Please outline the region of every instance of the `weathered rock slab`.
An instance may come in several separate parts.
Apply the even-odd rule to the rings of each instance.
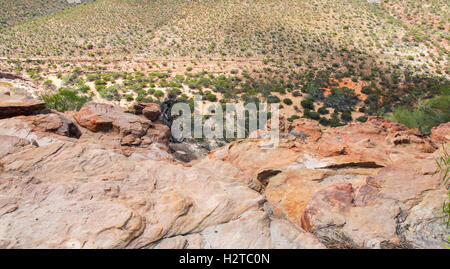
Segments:
[[[36,114],[45,109],[46,109],[45,103],[42,101],[38,101],[29,97],[12,96],[4,95],[0,97],[0,119],[3,119],[23,115],[29,115]]]

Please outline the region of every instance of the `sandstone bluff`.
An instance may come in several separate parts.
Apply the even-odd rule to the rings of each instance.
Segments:
[[[449,142],[450,127],[448,123],[433,129],[431,137],[424,137],[417,131],[381,118],[372,117],[365,123],[353,123],[343,127],[323,129],[314,121],[300,119],[284,126],[280,147],[271,150],[264,147],[264,133],[252,134],[257,138],[236,141],[209,153],[204,157],[187,163],[177,160],[169,149],[170,129],[158,122],[159,110],[154,104],[137,103],[129,112],[108,104],[88,103],[78,112],[61,113],[47,109],[43,103],[35,100],[4,95],[0,99],[0,248],[406,248],[441,248],[446,231],[441,218],[441,208],[448,192],[437,174],[433,175],[435,160],[441,152],[440,144]]]

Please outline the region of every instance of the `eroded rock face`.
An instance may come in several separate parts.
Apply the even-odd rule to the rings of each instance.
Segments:
[[[300,118],[302,119],[297,119],[293,121],[289,128],[290,135],[291,134],[302,139],[307,139],[308,141],[312,141],[314,142],[318,140],[321,136],[321,131],[322,133],[320,126],[318,122],[310,119]]]
[[[209,154],[209,158],[222,160],[231,163],[249,177],[244,179],[248,186],[265,194],[267,201],[264,206],[274,217],[287,219],[315,235],[328,247],[377,248],[409,247],[430,248],[441,248],[446,235],[445,228],[442,224],[441,209],[447,191],[438,175],[432,175],[435,168],[435,159],[442,153],[430,138],[421,136],[416,130],[409,130],[402,125],[372,116],[366,123],[353,123],[343,127],[327,129],[312,125],[306,119],[293,125],[293,129],[306,135],[293,139],[281,140],[280,146],[275,149],[262,149],[260,140],[250,140],[237,142]],[[433,130],[440,130],[446,127],[441,126]]]
[[[9,155],[2,159],[3,168],[1,190],[2,203],[0,208],[18,207],[13,211],[3,214],[0,220],[0,236],[3,241],[9,241],[7,247],[63,247],[108,248],[141,247],[162,239],[201,230],[208,226],[220,224],[237,218],[247,210],[254,206],[259,198],[259,194],[241,185],[226,181],[223,174],[216,174],[217,181],[207,177],[195,167],[191,168],[189,173],[185,167],[164,162],[130,159],[120,154],[96,145],[65,142],[58,142],[47,146],[31,148]],[[14,238],[22,238],[17,243]],[[19,156],[25,160],[18,161]],[[22,175],[30,173],[27,178]]]
[[[18,149],[30,144],[28,140],[15,136],[4,135],[0,135],[0,158],[14,152]]]
[[[36,114],[40,111],[46,109],[44,101],[38,101],[34,99],[28,97],[10,96],[6,95],[2,95],[0,98],[0,119],[8,118],[23,115],[29,115]]]
[[[145,117],[153,122],[159,121],[161,114],[161,110],[159,105],[155,103],[137,102],[132,105],[132,106],[130,110],[131,113],[138,115],[144,115]]]
[[[432,129],[431,136],[430,134],[431,139],[437,143],[443,143],[450,142],[450,122],[447,123],[439,125],[441,126],[433,127]]]
[[[114,132],[123,135],[132,134],[138,136],[142,136],[145,134],[151,123],[150,121],[129,113],[125,113],[120,107],[107,104],[91,102],[82,107],[80,111],[76,112],[73,116],[80,125],[94,132]]]
[[[143,109],[142,114],[147,118],[152,121],[156,121],[159,120],[161,113],[159,105],[152,103],[153,104],[149,104]]]
[[[166,146],[167,145],[171,136],[169,127],[159,123],[153,123],[145,117],[129,113],[126,113],[121,107],[105,104],[92,102],[87,104],[79,111],[73,114],[73,117],[79,125],[95,133],[105,133],[109,136],[117,136],[122,146],[134,146],[147,147],[153,143],[159,143]]]
[[[197,163],[186,166],[167,157],[156,145],[165,136],[165,131],[156,129],[149,120],[122,111],[116,108],[99,104],[89,104],[79,112],[41,114],[34,116],[22,116],[0,120],[0,135],[2,148],[0,155],[0,247],[5,248],[213,248],[224,247],[243,248],[288,246],[294,248],[323,246],[314,236],[297,227],[287,232],[288,227],[296,227],[291,223],[276,224],[264,210],[261,203],[264,199],[262,195],[248,187],[242,179],[243,173],[228,163],[218,160],[205,159]],[[142,144],[149,138],[149,147],[135,147],[136,139],[140,139]],[[77,136],[70,132],[69,124],[78,129]],[[223,241],[232,236],[234,240]],[[119,138],[122,145],[116,144]]]
[[[24,139],[33,144],[40,146],[47,145],[62,140],[67,140],[79,138],[81,136],[81,132],[75,124],[75,123],[65,117],[63,113],[53,112],[55,113],[40,114],[33,116],[19,116],[0,120],[0,135],[16,137]]]
[[[174,157],[181,161],[188,163],[195,160],[202,158],[207,152],[205,149],[200,148],[195,145],[189,143],[183,142],[181,143],[171,143],[170,142],[169,147],[173,152]]]
[[[287,246],[294,248],[324,247],[314,236],[303,231],[297,227],[288,232],[290,223],[274,224],[269,215],[259,206],[262,196],[231,175],[240,173],[237,169],[224,162],[211,160],[188,167],[161,161],[133,159],[95,144],[66,142],[55,142],[47,146],[24,148],[1,159],[3,166],[0,187],[0,238],[5,248],[162,248],[172,247],[217,248],[222,247],[243,248]]]
[[[401,125],[378,118],[370,118],[367,123],[357,123],[335,129],[326,129],[304,122],[294,127],[311,136],[283,135],[278,148],[270,149],[264,146],[264,138],[236,141],[212,152],[206,157],[187,164],[175,160],[160,147],[168,133],[144,116],[125,113],[122,109],[108,105],[90,103],[78,112],[40,114],[0,119],[0,248],[317,248],[334,247],[373,248],[413,247],[422,248],[441,248],[445,232],[439,213],[447,191],[434,171],[434,160],[441,152],[433,141]]]

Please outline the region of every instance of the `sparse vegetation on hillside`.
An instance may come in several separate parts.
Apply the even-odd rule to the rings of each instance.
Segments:
[[[174,0],[147,1],[141,0],[100,0],[66,9],[47,16],[40,16],[19,24],[0,29],[0,59],[1,70],[30,78],[46,90],[54,92],[61,87],[72,87],[80,97],[101,100],[122,105],[134,101],[160,102],[171,92],[181,101],[191,102],[194,94],[200,94],[205,102],[257,102],[280,103],[282,115],[289,119],[305,117],[317,120],[323,125],[335,127],[354,121],[365,122],[370,115],[386,116],[427,133],[432,126],[447,121],[448,102],[433,103],[447,98],[449,94],[448,41],[448,2],[439,0],[421,1],[383,1],[379,4],[361,0],[341,1],[316,0],[312,1],[277,0],[240,1],[234,0],[200,1]]]
[[[2,7],[0,10],[0,28],[16,24],[24,21],[31,18],[50,14],[63,9],[75,6],[79,4],[88,3],[94,0],[79,0],[79,1],[61,0],[0,0],[0,6]]]
[[[4,29],[0,35],[0,53],[4,55],[27,57],[40,56],[56,56],[96,58],[119,57],[125,54],[139,57],[158,56],[170,57],[187,56],[196,58],[205,56],[220,57],[226,56],[243,57],[288,58],[300,66],[331,64],[336,70],[346,65],[375,65],[376,55],[384,55],[381,60],[388,61],[394,59],[396,63],[407,64],[408,57],[413,56],[412,64],[419,68],[424,64],[438,67],[444,72],[448,38],[448,19],[449,5],[447,1],[429,1],[432,5],[424,7],[420,1],[391,1],[376,5],[363,0],[343,1],[327,1],[323,0],[307,1],[277,0],[240,1],[232,0],[206,1],[184,1],[168,0],[154,1],[132,0],[100,0],[92,3],[61,11],[51,16],[39,17],[22,24]],[[342,60],[342,56],[352,56],[357,59],[366,54],[367,59],[355,62]],[[405,12],[396,8],[402,3],[411,19],[400,20]]]

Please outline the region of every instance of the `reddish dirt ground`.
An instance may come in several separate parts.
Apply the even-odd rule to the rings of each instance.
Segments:
[[[363,81],[360,80],[356,82],[353,81],[349,78],[344,78],[340,80],[342,81],[334,80],[334,82],[338,83],[338,86],[335,86],[335,88],[339,88],[346,87],[354,90],[356,94],[360,94],[360,98],[363,102],[367,97],[367,95],[361,92],[362,86],[366,86],[370,83]],[[332,93],[331,92],[331,87],[325,89],[325,96],[327,96]]]

